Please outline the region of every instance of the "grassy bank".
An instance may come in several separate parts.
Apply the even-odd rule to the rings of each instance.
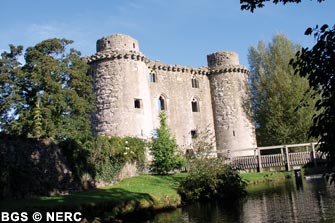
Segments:
[[[180,181],[187,175],[183,174],[175,174],[166,176],[144,175],[122,180],[120,183],[110,187],[83,192],[80,192],[65,196],[41,197],[35,199],[23,200],[8,200],[0,201],[0,210],[12,210],[39,211],[59,210],[80,211],[88,217],[101,216],[124,216],[131,213],[137,213],[141,212],[146,215],[152,212],[171,208],[175,208],[181,204],[181,199],[176,190]]]
[[[181,204],[181,199],[177,191],[180,181],[185,178],[188,174],[175,174],[173,175],[160,176],[156,175],[141,175],[136,177],[125,179],[113,186],[100,189],[96,189],[64,196],[42,197],[26,200],[8,200],[0,201],[0,210],[19,211],[55,211],[59,210],[64,211],[79,211],[87,217],[92,219],[93,217],[98,216],[105,218],[112,216],[117,218],[133,215],[147,217],[157,211],[175,208]],[[265,172],[261,173],[242,173],[241,176],[248,184],[255,184],[273,181],[278,181],[286,179],[290,174],[286,172]]]

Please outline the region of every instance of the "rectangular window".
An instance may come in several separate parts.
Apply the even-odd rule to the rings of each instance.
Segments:
[[[199,88],[199,81],[197,79],[193,78],[192,79],[192,88]]]
[[[149,79],[151,83],[155,83],[156,81],[156,77],[155,73],[150,73],[149,75]]]
[[[110,48],[111,46],[111,44],[109,40],[107,43],[107,48]]]
[[[142,100],[140,99],[134,99],[134,108],[139,109],[141,109],[143,105],[142,104]]]
[[[191,136],[193,139],[197,138],[197,134],[198,136],[197,131],[198,130],[191,130]]]

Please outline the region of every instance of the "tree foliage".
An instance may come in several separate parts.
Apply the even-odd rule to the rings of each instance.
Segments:
[[[333,164],[335,164],[335,87],[335,25],[332,28],[327,25],[323,25],[321,28],[308,28],[305,33],[307,35],[311,35],[313,34],[317,41],[315,45],[311,49],[307,47],[298,52],[297,52],[295,60],[292,60],[292,64],[296,70],[296,72],[301,72],[299,74],[307,77],[311,86],[315,90],[316,94],[320,94],[321,96],[317,102],[315,108],[321,112],[314,116],[313,125],[310,134],[313,137],[320,137],[320,141],[323,142],[320,146],[320,150],[327,153]]]
[[[11,111],[15,109],[17,103],[14,103],[19,100],[18,91],[18,87],[17,85],[19,81],[20,77],[21,65],[18,59],[22,54],[23,46],[19,46],[15,47],[14,45],[9,45],[10,49],[10,52],[5,52],[1,53],[0,64],[0,129],[5,129],[9,128],[9,124],[14,120],[15,116],[11,114]]]
[[[253,13],[256,8],[261,8],[265,6],[264,2],[271,2],[271,0],[240,0],[241,8],[243,10],[249,10]],[[285,5],[285,4],[290,3],[301,3],[302,0],[272,0],[272,3],[276,4],[281,3]],[[322,2],[326,0],[324,0],[315,0],[318,2]]]
[[[334,106],[335,97],[334,90],[335,86],[334,82],[335,50],[334,43],[335,29],[335,25],[331,28],[325,24],[319,29],[317,25],[316,28],[308,28],[305,33],[305,35],[310,35],[314,34],[316,41],[315,45],[311,49],[307,48],[303,48],[302,51],[296,54],[296,60],[291,62],[295,68],[297,73],[307,77],[311,86],[317,93],[321,93],[321,97],[316,104],[316,108],[320,113],[314,117],[313,124],[310,133],[311,136],[318,137],[322,143],[320,149],[329,155],[331,165],[335,166],[335,157],[334,140],[335,142],[334,131],[335,122],[334,113]],[[256,8],[260,8],[264,6],[264,3],[271,0],[240,0],[242,10],[250,10],[252,13]],[[272,0],[276,4],[280,2],[284,4],[291,2],[300,3],[302,0]],[[319,2],[323,2],[325,0],[316,0]],[[333,180],[335,179],[334,175]]]
[[[153,156],[153,160],[151,166],[151,171],[155,173],[162,174],[166,174],[173,170],[182,168],[185,164],[183,158],[178,153],[178,146],[175,139],[171,134],[166,121],[167,118],[165,113],[161,112],[159,115],[160,121],[160,126],[157,130],[157,137],[154,137],[152,144],[150,149]]]
[[[1,130],[11,134],[18,134],[35,138],[52,138],[61,140],[69,137],[76,138],[90,134],[90,113],[94,111],[93,100],[93,90],[91,77],[87,75],[88,66],[80,57],[80,52],[73,49],[67,50],[67,46],[73,42],[71,40],[61,39],[47,39],[41,42],[32,47],[27,48],[24,55],[25,63],[22,67],[18,61],[18,57],[22,55],[23,47],[10,45],[10,52],[4,52],[1,54],[0,67],[0,102]]]
[[[250,47],[248,56],[251,71],[249,76],[250,80],[252,97],[252,103],[255,116],[257,139],[259,145],[270,145],[294,143],[304,142],[308,141],[308,131],[312,124],[312,118],[315,113],[314,107],[315,103],[315,99],[310,98],[311,92],[307,93],[309,86],[307,79],[294,74],[294,69],[288,64],[300,47],[294,44],[290,41],[282,34],[278,34],[273,38],[272,42],[267,45],[261,40],[256,48]]]

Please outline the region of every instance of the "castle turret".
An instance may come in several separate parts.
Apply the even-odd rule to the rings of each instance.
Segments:
[[[119,34],[115,34],[110,36],[102,38],[98,40],[97,41],[97,52],[105,51],[130,51],[139,52],[139,45],[137,40],[127,35]]]
[[[139,46],[137,40],[127,35],[116,34],[103,38],[97,41],[97,53],[87,60],[91,67],[91,72],[94,79],[94,84],[97,101],[96,100],[97,111],[93,123],[94,130],[96,134],[107,135],[130,136],[135,136],[145,138],[150,137],[153,129],[152,113],[150,91],[148,77],[149,71],[147,65],[148,61],[139,50]]]
[[[247,78],[249,71],[243,66],[239,65],[238,55],[234,52],[217,52],[207,56],[208,64],[210,70],[209,79],[210,84],[213,110],[213,114],[217,148],[218,152],[227,152],[227,150],[235,151],[237,150],[256,147],[256,138],[250,104],[250,92],[248,86]],[[234,155],[249,155],[244,152],[234,152]]]

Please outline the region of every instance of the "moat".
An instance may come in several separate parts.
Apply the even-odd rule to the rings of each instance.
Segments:
[[[228,223],[245,222],[249,223],[272,222],[335,222],[335,186],[327,184],[323,179],[319,179],[303,180],[303,185],[297,185],[293,179],[282,182],[277,182],[251,186],[248,187],[248,196],[247,200],[238,204],[221,204],[217,202],[209,203],[196,203],[192,205],[169,212],[159,214],[153,219],[144,223],[173,223],[177,222],[184,223]]]

